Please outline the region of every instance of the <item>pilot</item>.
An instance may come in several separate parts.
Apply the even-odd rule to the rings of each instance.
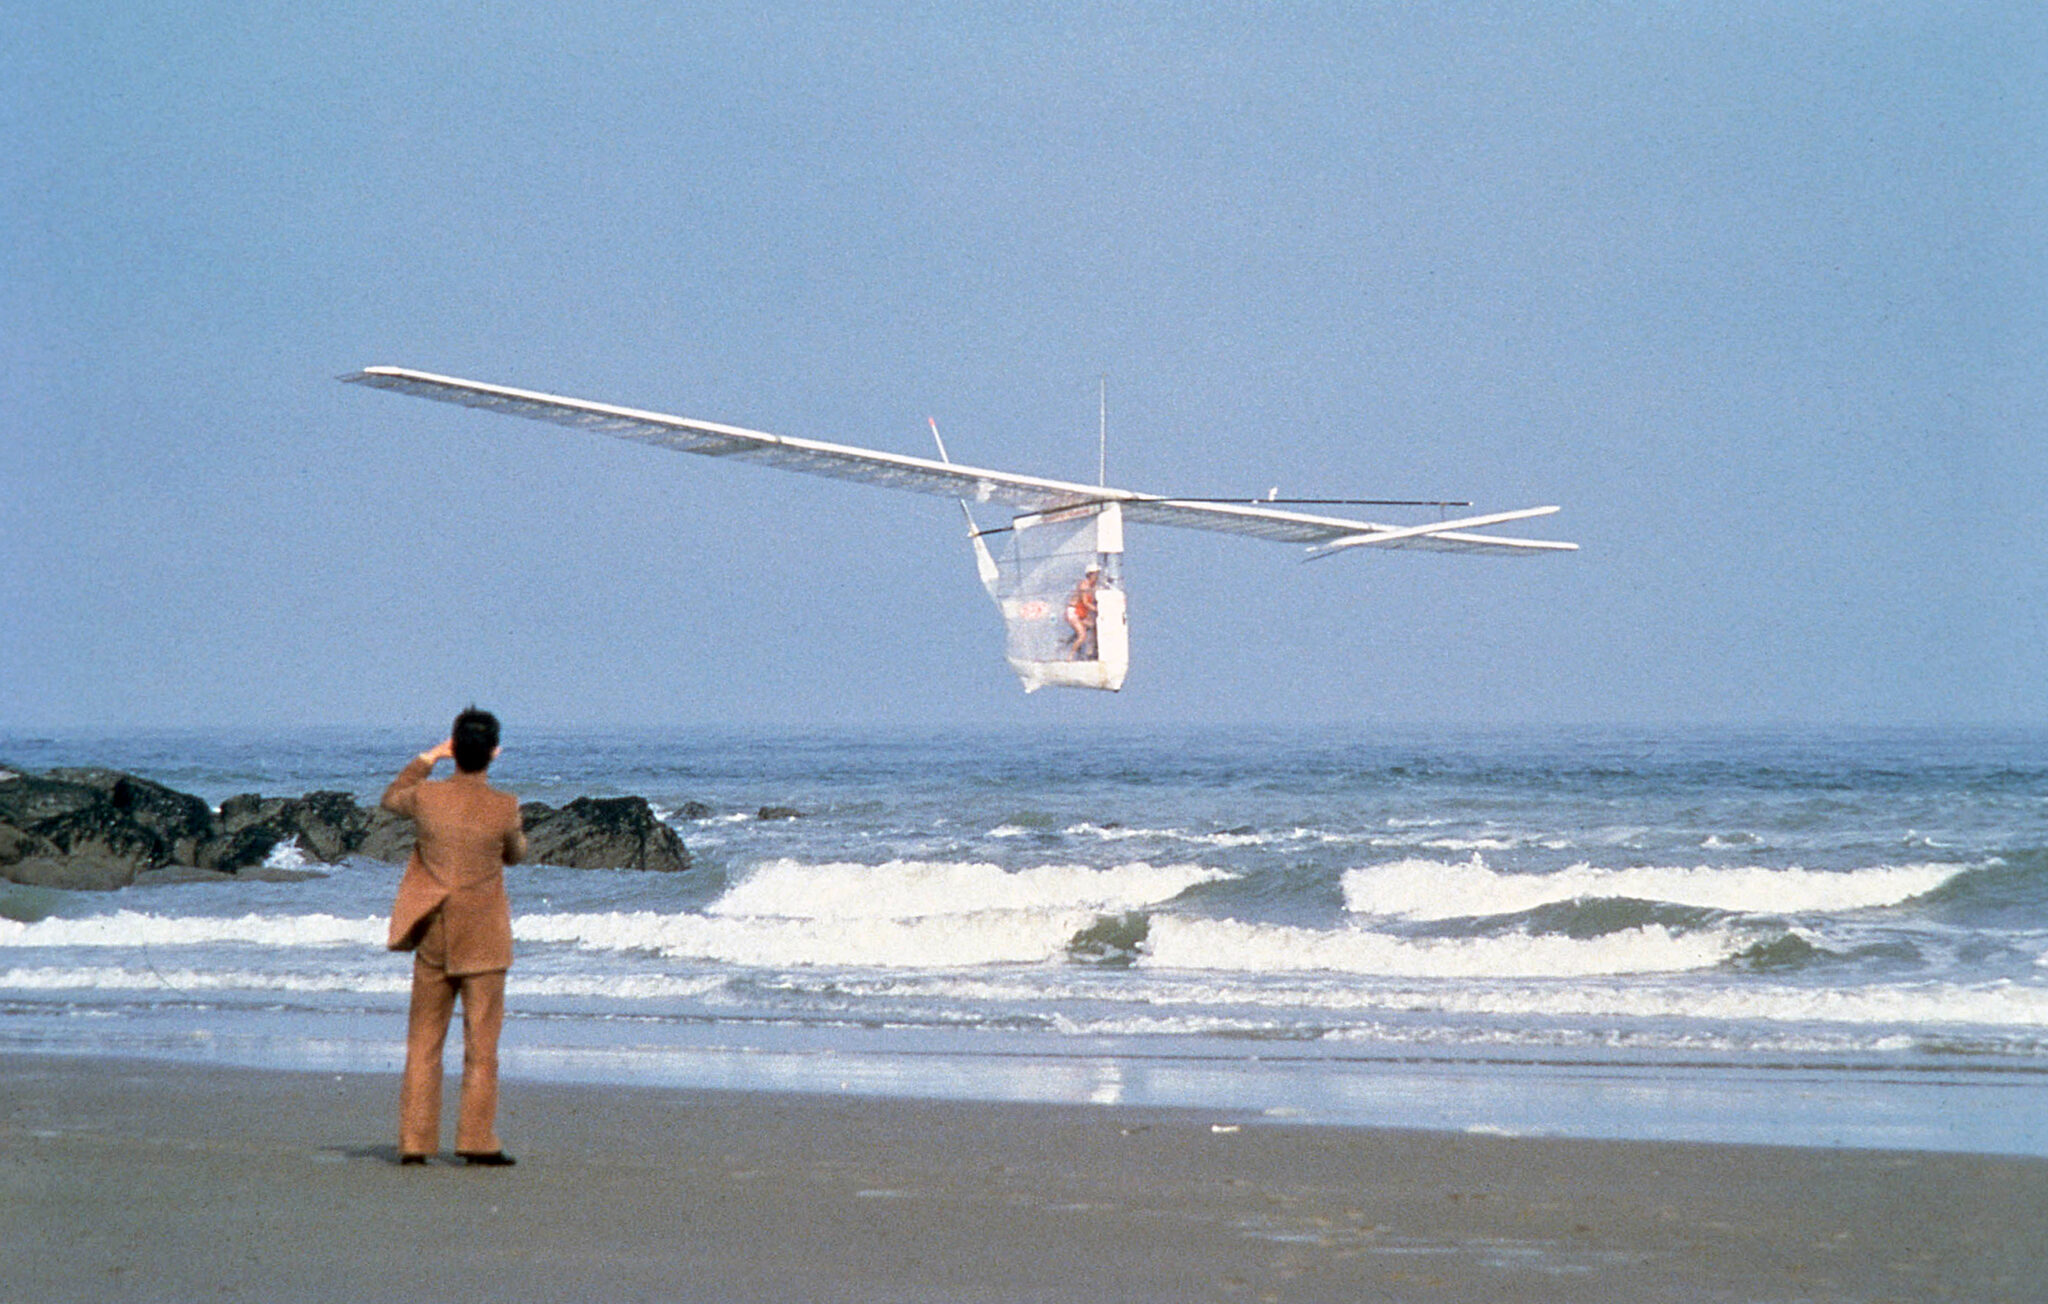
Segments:
[[[1073,633],[1068,651],[1072,660],[1093,660],[1097,655],[1095,644],[1097,609],[1098,604],[1096,595],[1101,569],[1099,565],[1091,562],[1069,598],[1066,609],[1065,618]]]

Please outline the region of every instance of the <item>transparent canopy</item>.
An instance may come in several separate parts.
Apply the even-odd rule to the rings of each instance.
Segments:
[[[1118,503],[1105,503],[1018,516],[1007,533],[1001,556],[982,568],[984,580],[1006,623],[1006,658],[1028,692],[1047,686],[1119,690],[1128,668],[1128,632],[1123,584],[1121,514]]]

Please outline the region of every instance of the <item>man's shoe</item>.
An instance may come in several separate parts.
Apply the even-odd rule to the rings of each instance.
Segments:
[[[511,1166],[516,1163],[516,1159],[502,1150],[491,1152],[458,1152],[466,1164],[476,1166]]]

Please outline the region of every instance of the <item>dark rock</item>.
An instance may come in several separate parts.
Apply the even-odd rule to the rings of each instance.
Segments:
[[[61,769],[50,772],[50,779],[79,784],[103,795],[111,806],[130,822],[154,836],[162,846],[165,862],[192,864],[198,847],[217,834],[217,825],[211,808],[200,798],[130,774],[101,768]]]
[[[335,863],[359,851],[373,825],[372,814],[358,805],[352,794],[335,791],[316,791],[299,798],[263,798],[254,794],[235,795],[221,804],[220,825],[224,835],[207,847],[198,859],[186,862],[229,871],[262,863],[280,843],[295,839],[299,850],[310,859],[326,863]]]
[[[219,822],[224,832],[235,832],[250,824],[262,821],[268,813],[282,804],[283,798],[265,799],[257,794],[249,793],[230,797],[222,801],[219,812]]]
[[[100,804],[106,800],[103,794],[86,785],[10,770],[0,773],[0,821],[25,829],[33,829],[41,823]]]
[[[254,874],[203,868],[186,865],[171,865],[138,874],[130,886],[149,887],[202,883],[230,882],[253,879]]]
[[[1136,963],[1149,931],[1149,917],[1142,910],[1100,917],[1090,925],[1074,934],[1067,944],[1067,953],[1071,961],[1107,968],[1126,968]]]
[[[50,857],[59,854],[59,849],[46,839],[7,823],[0,823],[0,867],[11,865],[27,859]]]
[[[715,813],[711,807],[701,802],[692,800],[684,803],[678,814],[680,818],[693,821],[706,819],[712,817]]]
[[[130,819],[109,802],[101,801],[34,824],[28,831],[54,845],[64,857],[94,861],[105,866],[125,865],[130,880],[134,873],[171,863],[171,847],[159,833]]]
[[[527,862],[572,868],[622,868],[672,872],[691,868],[690,853],[673,830],[654,816],[651,806],[641,797],[603,799],[579,798],[560,808],[534,801],[521,806],[522,824],[529,840]],[[356,848],[356,854],[391,863],[403,862],[410,856],[417,835],[413,821],[373,807],[368,813],[368,830]]]
[[[370,828],[369,814],[358,805],[351,794],[335,791],[315,791],[300,798],[284,801],[273,820],[299,840],[300,849],[314,859],[329,863],[341,860],[358,847]]]
[[[802,813],[796,809],[788,806],[771,805],[758,808],[757,819],[762,821],[792,819],[800,818]]]
[[[675,832],[656,818],[644,797],[598,798],[578,798],[559,809],[535,801],[520,807],[532,862],[574,868],[622,868],[678,872],[690,868],[690,855]]]
[[[182,865],[172,865],[138,874],[132,886],[139,888],[172,886],[195,883],[242,882],[263,882],[294,883],[324,878],[327,874],[316,870],[257,865],[235,872],[229,872]]]
[[[356,849],[357,853],[372,859],[389,863],[401,863],[408,860],[416,840],[416,831],[413,821],[376,806],[366,811],[367,831]]]
[[[10,831],[0,844],[0,876],[19,883],[73,889],[105,889],[127,885],[136,874],[169,862],[178,836],[188,831],[180,803],[161,800],[170,790],[108,771],[70,771],[66,777],[32,775],[8,769],[0,771],[0,820]],[[208,822],[211,811],[193,797]]]
[[[263,864],[278,845],[293,835],[294,830],[279,817],[288,800],[284,798],[265,798],[257,794],[240,794],[222,801],[219,815],[219,832],[215,839],[202,848],[192,863],[199,867],[234,873]]]
[[[319,790],[294,799],[242,794],[224,800],[218,816],[200,799],[132,775],[105,769],[72,769],[38,776],[0,765],[0,880],[73,890],[115,888],[137,882],[203,881],[210,873],[272,878],[304,875],[264,868],[279,845],[291,839],[308,859],[331,863],[355,854],[394,863],[408,859],[416,837],[413,823],[376,807],[361,807],[351,794]],[[559,809],[534,802],[522,808],[533,861],[575,868],[628,868],[670,871],[689,869],[690,855],[674,831],[656,817],[643,797],[580,798]],[[708,816],[710,809],[691,802],[692,818]]]
[[[235,873],[262,865],[286,835],[270,824],[258,823],[243,826],[235,831],[215,838],[203,845],[190,863],[197,868]]]
[[[0,875],[16,883],[33,886],[75,890],[105,891],[125,887],[134,882],[139,871],[134,860],[122,857],[106,857],[90,849],[55,857],[34,857],[0,868]]]

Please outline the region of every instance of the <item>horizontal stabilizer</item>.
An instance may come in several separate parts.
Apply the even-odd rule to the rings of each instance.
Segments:
[[[1559,551],[1577,550],[1575,544],[1474,534],[1468,531],[1496,524],[1551,515],[1561,510],[1555,506],[1541,506],[1406,527],[1377,528],[1349,535],[1311,548],[1309,555],[1311,560],[1356,547],[1404,547],[1451,551],[1514,551],[1518,550]]]

